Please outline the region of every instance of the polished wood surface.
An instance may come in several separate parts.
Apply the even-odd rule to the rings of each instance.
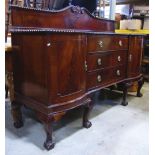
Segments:
[[[90,111],[93,108],[92,97],[93,92],[118,83],[123,83],[124,87],[123,92],[123,98],[122,105],[127,105],[126,97],[127,95],[127,90],[133,81],[138,81],[139,87],[137,94],[137,96],[141,96],[140,90],[142,86],[142,76],[140,72],[140,66],[142,47],[142,36],[136,35],[120,35],[114,33],[114,21],[95,18],[86,10],[82,8],[71,6],[62,10],[58,11],[39,10],[35,9],[23,8],[12,6],[12,16],[13,26],[11,30],[12,34],[12,45],[18,47],[18,50],[14,51],[13,55],[14,59],[13,63],[14,71],[14,82],[15,98],[12,106],[16,105],[17,108],[13,108],[14,113],[20,113],[20,109],[18,105],[25,105],[33,109],[36,113],[39,120],[44,124],[46,131],[46,139],[44,146],[48,151],[54,147],[54,143],[52,137],[52,122],[60,119],[67,111],[80,106],[84,106],[83,120],[82,123],[83,127],[88,128],[92,125],[88,118]],[[14,122],[18,126],[22,125],[21,117],[15,117]]]
[[[89,30],[98,31],[104,31],[113,32],[114,30],[114,21],[110,20],[105,20],[98,18],[96,18],[86,10],[86,9],[74,6],[70,6],[66,8],[63,8],[65,9],[54,11],[56,10],[44,10],[34,9],[32,8],[30,9],[18,7],[12,7],[12,25],[18,25],[19,29],[21,27],[25,27],[31,28],[29,27],[35,28],[33,27],[42,28],[48,28],[73,29]],[[18,15],[19,13],[20,15],[20,16]],[[23,19],[24,16],[24,21]],[[47,22],[42,22],[45,21]]]
[[[125,77],[126,66],[120,65],[120,66],[108,68],[106,69],[102,69],[98,71],[92,72],[87,74],[87,88],[88,90],[96,87],[104,87],[102,86],[106,87],[106,85],[113,83],[114,83],[125,78],[126,76]]]
[[[100,69],[109,67],[109,68],[114,66],[121,65],[125,65],[126,63],[127,52],[129,51],[126,50],[120,50],[116,52],[114,51],[109,51],[101,53],[100,51],[100,53],[88,54],[87,56],[88,72],[89,72]]]
[[[141,36],[131,36],[133,37],[129,37],[130,42],[129,43],[128,61],[128,77],[132,77],[137,76],[141,73],[141,66],[142,58],[143,42],[143,37]]]
[[[119,50],[123,50],[128,49],[128,37],[126,36],[110,35],[92,35],[94,36],[89,36],[88,39],[88,51],[89,53],[94,52],[101,51],[105,51],[109,50],[108,51],[112,50],[116,51]]]

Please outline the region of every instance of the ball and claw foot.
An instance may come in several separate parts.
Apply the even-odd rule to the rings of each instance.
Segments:
[[[142,97],[144,95],[141,93],[137,93],[137,97]]]
[[[44,146],[46,150],[50,150],[54,148],[55,144],[54,142],[50,141],[46,141],[45,143],[44,141]]]
[[[23,127],[23,121],[16,121],[18,122],[14,122],[14,126],[15,128],[19,128]]]
[[[93,125],[92,124],[90,121],[87,121],[83,122],[83,127],[88,128],[89,128]]]
[[[128,102],[122,102],[121,105],[126,106],[128,105]]]

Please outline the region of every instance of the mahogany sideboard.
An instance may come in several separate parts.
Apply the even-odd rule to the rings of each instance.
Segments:
[[[12,113],[14,121],[14,126],[17,128],[23,126],[22,115],[20,109],[22,104],[31,108],[35,111],[38,118],[45,126],[46,135],[47,135],[44,146],[48,151],[54,147],[54,143],[52,139],[52,122],[58,120],[69,110],[80,106],[84,106],[83,122],[83,126],[87,128],[91,127],[91,123],[88,119],[89,113],[93,106],[91,96],[96,91],[112,85],[122,83],[123,85],[123,98],[122,105],[127,105],[126,97],[128,88],[134,80],[138,82],[137,97],[143,96],[141,95],[140,90],[143,84],[143,77],[141,73],[141,63],[142,53],[143,35],[126,35],[114,33],[114,21],[105,19],[96,18],[92,15],[84,8],[77,7],[72,5],[58,11],[52,10],[45,10],[23,7],[11,6],[12,24],[11,32],[12,40],[12,45],[19,48],[13,51],[13,69],[14,89],[15,95],[12,104]]]

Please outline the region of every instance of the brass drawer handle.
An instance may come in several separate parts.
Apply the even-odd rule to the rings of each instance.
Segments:
[[[98,58],[97,61],[98,66],[102,65],[102,59],[100,58]]]
[[[120,76],[121,75],[120,70],[117,70],[116,72],[117,76]]]
[[[121,56],[118,56],[117,59],[119,63],[121,60]]]
[[[103,46],[103,41],[99,40],[101,41],[98,41],[98,44],[101,49]]]
[[[101,75],[98,75],[97,78],[97,82],[101,82],[102,80]]]
[[[129,57],[129,62],[133,61],[132,60],[132,54],[130,54]]]
[[[119,46],[123,46],[122,40],[119,40]]]
[[[47,47],[50,47],[51,45],[50,41],[49,43],[46,44]]]

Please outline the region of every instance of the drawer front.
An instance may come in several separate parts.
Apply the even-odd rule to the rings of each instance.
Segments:
[[[128,49],[128,37],[126,36],[110,35],[112,36],[108,35],[101,35],[97,36],[96,35],[92,36],[88,36],[88,40],[87,45],[88,43],[87,50],[89,52],[103,51],[112,50],[121,50]]]
[[[105,86],[111,83],[118,82],[116,81],[121,80],[125,78],[126,74],[126,69],[124,65],[122,65],[120,66],[115,67],[108,69],[102,69],[98,71],[89,73],[87,75],[87,89],[90,89],[96,87],[103,86],[103,85]]]
[[[112,67],[125,64],[127,59],[127,51],[122,50],[124,51],[110,52],[106,52],[102,54],[96,54],[98,53],[92,54],[88,54],[87,60],[88,70],[88,71],[92,71],[97,69],[106,68]]]

